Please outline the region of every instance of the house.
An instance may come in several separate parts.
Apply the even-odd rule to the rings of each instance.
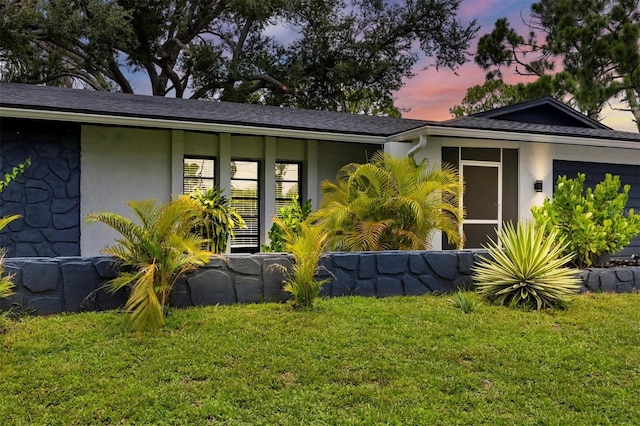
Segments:
[[[430,163],[449,162],[459,169],[467,187],[463,201],[467,214],[464,226],[469,248],[479,247],[503,221],[530,218],[530,208],[551,195],[557,175],[585,172],[590,180],[600,180],[605,172],[617,174],[634,188],[630,206],[640,208],[640,134],[616,131],[593,121],[549,97],[471,116],[440,122],[381,117],[199,100],[189,100],[0,83],[0,164],[4,173],[30,156],[33,164],[21,178],[1,194],[0,215],[18,213],[23,216],[0,235],[0,245],[8,247],[9,256],[91,256],[113,241],[117,234],[101,224],[86,224],[82,217],[93,211],[110,211],[128,215],[126,200],[153,198],[165,200],[190,188],[220,186],[241,202],[242,213],[248,225],[231,244],[232,252],[255,252],[265,240],[278,206],[294,193],[318,206],[321,180],[334,179],[338,169],[351,162],[364,162],[379,148],[396,155],[414,155],[417,160],[428,158]],[[435,249],[449,248],[437,237],[432,243]],[[640,242],[637,238],[629,252],[640,252]]]

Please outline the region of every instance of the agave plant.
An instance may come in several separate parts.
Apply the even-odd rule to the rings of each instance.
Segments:
[[[327,280],[315,280],[319,260],[326,247],[328,235],[322,228],[305,220],[300,225],[299,232],[294,231],[281,220],[275,217],[275,221],[285,233],[285,251],[292,253],[295,262],[283,288],[287,292],[293,295],[294,307],[309,307],[319,295],[321,287]]]
[[[178,279],[197,267],[205,264],[211,253],[201,249],[204,238],[192,233],[200,217],[200,206],[193,200],[186,196],[181,196],[171,201],[158,205],[154,200],[132,201],[127,203],[141,224],[134,223],[131,219],[109,212],[100,212],[89,214],[86,219],[90,222],[103,222],[123,235],[121,239],[116,240],[116,244],[103,250],[104,254],[110,255],[121,261],[125,271],[116,278],[108,282],[107,286],[113,293],[124,287],[130,287],[130,294],[125,306],[126,311],[130,313],[136,330],[155,329],[164,324],[164,308],[169,301],[170,293]]]
[[[349,164],[340,170],[334,183],[326,181],[322,182],[323,197],[319,209],[311,216],[331,234],[331,249],[354,251],[429,249],[429,238],[433,231],[441,229],[448,237],[450,241],[461,247],[463,240],[458,231],[462,213],[458,203],[463,188],[454,169],[443,167],[428,167],[426,160],[416,165],[411,157],[397,158],[378,151],[367,164]]]
[[[573,255],[561,255],[567,244],[558,240],[558,235],[554,230],[545,237],[543,233],[537,230],[533,222],[518,222],[517,229],[508,222],[498,236],[502,248],[492,240],[486,248],[491,258],[483,257],[473,269],[478,291],[487,299],[502,305],[531,307],[537,310],[565,305],[568,296],[580,290],[579,281],[575,270],[562,267],[571,260]]]

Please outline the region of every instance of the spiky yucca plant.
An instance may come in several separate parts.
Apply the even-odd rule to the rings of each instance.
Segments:
[[[300,229],[295,231],[290,228],[280,218],[275,218],[274,222],[280,226],[285,234],[285,250],[294,256],[294,264],[282,289],[293,296],[294,307],[308,307],[312,305],[314,300],[319,296],[321,287],[327,280],[315,280],[319,260],[326,248],[328,235],[320,226],[304,221],[300,224]]]
[[[129,268],[130,272],[122,272],[119,276],[108,283],[108,288],[114,292],[124,287],[130,286],[130,294],[125,306],[126,311],[130,313],[136,330],[156,329],[164,324],[164,308],[168,302],[170,293],[178,279],[197,267],[205,264],[211,253],[201,249],[204,239],[192,233],[200,215],[200,208],[195,201],[186,196],[181,196],[171,201],[157,205],[155,200],[131,201],[127,203],[141,224],[134,223],[131,219],[109,212],[100,212],[89,214],[86,219],[90,222],[103,222],[120,233],[123,237],[117,240],[114,246],[106,248],[102,252],[121,261],[124,266]]]
[[[537,231],[533,222],[517,223],[517,229],[511,224],[506,224],[498,236],[502,249],[492,239],[486,248],[493,259],[482,257],[480,261],[473,269],[474,277],[479,293],[489,300],[502,305],[531,307],[538,310],[545,308],[561,306],[566,302],[568,296],[578,291],[580,287],[575,270],[562,267],[572,259],[573,255],[561,255],[567,244],[563,242],[558,243],[558,235],[554,230],[546,238],[542,232]]]

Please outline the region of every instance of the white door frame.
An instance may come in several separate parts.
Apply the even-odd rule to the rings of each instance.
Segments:
[[[502,228],[502,161],[498,162],[471,160],[464,160],[460,159],[459,164],[459,171],[460,169],[459,178],[461,183],[464,183],[464,166],[486,167],[497,168],[498,191],[497,198],[497,220],[489,219],[468,219],[466,218],[460,222],[459,230],[462,236],[464,224],[494,224],[499,233]],[[460,201],[461,209],[465,207],[464,200],[464,191]],[[502,159],[502,149],[501,152],[501,161]]]

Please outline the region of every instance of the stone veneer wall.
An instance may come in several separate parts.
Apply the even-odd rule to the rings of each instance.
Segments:
[[[401,295],[418,295],[430,293],[448,293],[471,285],[471,268],[481,251],[393,252],[328,253],[321,260],[319,277],[331,280],[321,289],[324,296],[356,295],[381,297]],[[42,314],[113,309],[124,305],[126,298],[124,290],[114,295],[101,288],[106,281],[117,275],[111,258],[60,257],[56,258],[6,258],[6,273],[13,274],[17,293],[9,299],[0,300],[0,310],[13,306]],[[172,295],[172,305],[179,307],[237,303],[282,302],[289,298],[282,290],[283,270],[291,266],[291,256],[280,254],[237,255],[212,258],[206,266],[195,271],[177,284]],[[583,282],[582,291],[631,292],[640,290],[640,267],[583,270],[579,274]]]
[[[80,128],[77,124],[9,119],[1,119],[0,124],[0,177],[30,157],[32,162],[23,175],[6,187],[0,195],[0,216],[18,214],[22,217],[10,223],[0,234],[0,247],[4,247],[8,257],[34,256],[74,256],[80,254]]]

